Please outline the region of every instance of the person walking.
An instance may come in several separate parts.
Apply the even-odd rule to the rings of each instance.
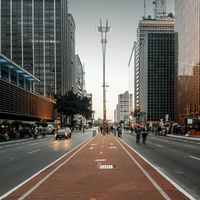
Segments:
[[[117,128],[118,136],[119,137],[121,137],[122,132],[121,127],[119,124]]]
[[[146,144],[147,130],[146,132],[145,128],[143,128],[141,133],[142,135],[143,140],[142,143],[145,144]]]
[[[34,139],[37,139],[38,137],[38,128],[35,128],[34,135]]]
[[[131,127],[131,135],[132,135],[134,130],[132,126]]]
[[[136,135],[136,143],[140,144],[138,143],[140,143],[140,139],[141,129],[139,125],[138,126],[135,131]]]
[[[103,126],[101,126],[100,128],[101,134],[103,131]]]

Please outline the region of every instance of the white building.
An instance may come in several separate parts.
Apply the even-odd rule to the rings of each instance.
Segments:
[[[79,96],[83,96],[84,91],[83,93],[84,89],[85,91],[84,85],[85,85],[84,81],[85,71],[84,73],[84,68],[81,62],[79,55],[75,55],[75,64],[74,73],[75,71],[74,76],[75,76],[73,82],[74,80],[73,85],[73,89],[75,94],[76,92]]]
[[[120,94],[118,96],[118,102],[116,110],[117,110],[117,116],[116,120],[117,122],[124,121],[128,121],[129,117],[130,114],[133,109],[133,96],[131,93],[130,95],[128,91],[124,92],[126,93]]]

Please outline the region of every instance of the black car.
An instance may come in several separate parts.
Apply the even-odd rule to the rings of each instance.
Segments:
[[[67,138],[65,139],[71,138],[71,129],[69,128],[61,128],[63,129],[59,129],[55,134],[55,138],[57,141],[58,137],[60,139],[63,138]]]

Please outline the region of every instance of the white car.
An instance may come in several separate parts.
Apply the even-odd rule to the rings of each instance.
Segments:
[[[58,137],[60,139],[63,138],[67,138],[65,139],[71,138],[71,129],[69,128],[61,128],[63,129],[59,129],[55,134],[55,138],[57,141]]]

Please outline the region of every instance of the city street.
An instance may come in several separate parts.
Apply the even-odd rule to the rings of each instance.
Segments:
[[[131,135],[129,130],[122,133],[122,139],[132,150],[140,155],[147,162],[160,173],[170,182],[184,194],[188,194],[197,199],[200,197],[200,184],[199,169],[200,155],[199,151],[200,140],[188,138],[184,138],[156,136],[152,134],[148,135],[146,144],[135,144],[135,134]],[[1,168],[0,175],[1,180],[0,185],[0,197],[14,188],[17,188],[32,178],[39,174],[45,169],[51,166],[51,164],[58,160],[85,141],[92,138],[93,134],[92,129],[88,129],[84,133],[79,131],[73,133],[72,138],[70,139],[55,140],[52,135],[45,138],[35,140],[31,139],[0,143],[0,153],[1,157],[0,168]]]
[[[163,136],[156,136],[150,133],[147,138],[147,144],[141,144],[139,145],[135,143],[135,134],[131,135],[129,131],[125,131],[121,139],[125,142],[145,159],[154,166],[162,173],[164,174],[172,180],[179,186],[185,190],[194,197],[198,199],[200,198],[200,178],[199,174],[200,168],[199,170],[200,160],[200,139],[197,138],[175,137],[168,135],[167,137]]]
[[[79,131],[72,132],[72,138],[70,139],[55,140],[53,135],[49,135],[45,138],[39,138],[35,140],[31,138],[21,140],[17,140],[9,142],[0,142],[0,155],[1,159],[0,164],[0,196],[17,186],[39,172],[41,170],[45,168],[64,155],[79,145],[83,142],[92,137],[92,130],[87,129],[84,133]]]

